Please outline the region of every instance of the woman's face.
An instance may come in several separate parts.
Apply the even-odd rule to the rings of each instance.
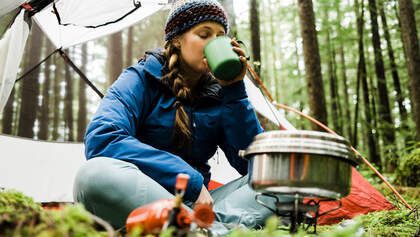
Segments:
[[[181,56],[181,70],[183,70],[188,74],[202,74],[208,72],[209,68],[206,60],[204,54],[204,48],[207,43],[211,40],[216,37],[225,35],[224,27],[220,24],[215,22],[205,22],[198,24],[182,35],[179,40],[180,44]]]

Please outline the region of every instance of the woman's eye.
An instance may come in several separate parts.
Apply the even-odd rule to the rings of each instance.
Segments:
[[[208,34],[200,34],[199,36],[204,39],[208,37]]]

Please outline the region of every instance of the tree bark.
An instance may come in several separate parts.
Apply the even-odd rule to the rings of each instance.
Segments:
[[[53,92],[53,125],[52,136],[52,140],[55,141],[59,138],[59,124],[61,119],[60,116],[60,110],[61,112],[60,104],[62,100],[60,91],[60,86],[62,79],[61,79],[63,75],[62,73],[62,69],[64,61],[59,58],[60,59],[55,58],[54,61],[54,65],[56,66],[54,70]]]
[[[73,122],[73,104],[72,106],[73,98],[73,83],[71,74],[70,70],[70,66],[66,64],[65,67],[65,88],[64,109],[64,118],[65,126],[67,134],[67,141],[74,141]],[[70,52],[67,50],[65,50],[65,52],[70,58]]]
[[[87,109],[86,88],[86,83],[84,80],[80,79],[79,81],[78,100],[77,133],[77,141],[82,142],[84,138],[85,133],[87,124]],[[86,74],[87,60],[87,43],[82,44],[82,57],[81,68],[80,68],[83,73]]]
[[[48,132],[49,116],[50,92],[49,94],[50,86],[50,74],[51,60],[53,59],[49,58],[45,63],[44,74],[44,79],[42,91],[42,99],[39,118],[40,127],[38,133],[38,138],[41,140],[47,140],[48,138]],[[49,40],[46,40],[46,55],[53,51],[54,50],[53,46]]]
[[[271,65],[273,69],[273,75],[272,80],[274,80],[274,85],[276,89],[275,92],[275,100],[278,101],[280,100],[280,81],[278,78],[277,68],[276,64],[278,60],[277,56],[278,54],[276,44],[277,46],[275,35],[276,29],[275,29],[273,16],[274,16],[272,7],[274,4],[268,7],[270,18],[270,41],[272,46],[275,46],[269,51],[271,51],[272,61]]]
[[[127,38],[126,53],[125,67],[128,67],[132,65],[133,63],[133,38],[134,40],[133,30],[134,26],[132,26],[128,28]]]
[[[325,96],[321,71],[321,62],[319,52],[317,34],[315,27],[315,20],[312,2],[312,0],[298,0],[301,33],[303,41],[303,48],[305,65],[308,96],[311,115],[322,123],[327,125],[327,113]],[[322,128],[312,123],[312,129],[322,131]]]
[[[361,12],[362,13],[358,14],[359,9],[358,2],[357,0],[355,2],[356,12],[358,24],[357,24],[359,39],[359,59],[358,70],[357,74],[358,78],[362,84],[363,92],[363,99],[365,108],[364,110],[366,122],[366,128],[365,130],[368,144],[369,156],[370,160],[374,163],[381,169],[381,160],[376,149],[376,145],[372,128],[372,118],[370,104],[369,93],[369,89],[367,81],[366,65],[364,51],[363,31],[364,27],[364,1],[362,0],[361,7]]]
[[[327,57],[327,68],[329,81],[331,100],[330,98],[331,114],[331,118],[333,125],[334,130],[339,134],[342,134],[342,131],[340,123],[341,117],[339,114],[339,106],[337,86],[336,80],[335,58],[334,43],[330,36],[329,14],[328,13],[329,9],[329,5],[325,3],[324,10],[323,27],[325,31],[327,54],[326,59]]]
[[[346,67],[345,52],[344,53],[343,32],[341,26],[342,12],[339,6],[340,2],[341,1],[337,0],[335,2],[336,6],[337,16],[338,17],[337,22],[337,26],[338,34],[340,38],[340,47],[339,51],[340,55],[341,73],[341,80],[343,85],[344,107],[344,112],[346,119],[346,121],[348,121],[343,124],[344,126],[343,128],[347,133],[348,138],[351,142],[352,138],[351,127],[352,121],[351,123],[350,107],[348,91],[348,81],[346,71],[347,71]]]
[[[379,5],[379,10],[382,22],[384,33],[385,38],[387,43],[387,49],[390,62],[390,64],[393,80],[394,88],[396,93],[396,97],[399,109],[400,115],[401,120],[403,123],[407,121],[407,111],[403,103],[404,99],[404,97],[403,93],[401,89],[399,76],[398,74],[397,65],[395,61],[394,52],[392,45],[388,27],[386,16],[384,10],[384,6],[382,1],[378,1]]]
[[[250,0],[250,22],[251,38],[251,42],[253,61],[255,72],[259,75],[260,75],[261,65],[261,57],[260,36],[260,28],[259,9],[259,5],[257,0]]]
[[[108,65],[109,71],[108,84],[111,85],[118,77],[120,75],[123,68],[123,64],[122,63],[123,59],[122,50],[122,35],[120,31],[109,36],[108,53]]]
[[[393,123],[390,107],[388,95],[388,90],[386,82],[385,71],[381,49],[381,45],[378,27],[376,0],[369,0],[369,9],[371,21],[372,42],[374,51],[375,61],[375,68],[378,86],[379,100],[379,113],[381,120],[380,127],[383,135],[384,147],[390,147],[395,144],[394,124]],[[388,149],[386,152],[388,154],[393,154],[393,151]],[[395,167],[396,163],[392,162],[391,167]],[[394,168],[390,168],[391,170]]]
[[[407,68],[409,76],[410,86],[410,92],[412,104],[414,120],[416,127],[416,141],[420,141],[420,76],[420,51],[413,5],[413,2],[410,0],[398,0],[400,11],[401,28],[402,34],[404,47],[406,51]]]
[[[18,125],[18,136],[32,138],[34,137],[34,128],[38,106],[39,84],[39,76],[40,68],[38,67],[28,75],[22,79],[21,96],[21,103],[19,120]],[[31,38],[30,42],[29,59],[28,64],[25,65],[25,71],[36,65],[40,61],[43,37],[42,33],[39,27],[35,24],[33,24]]]
[[[13,117],[14,113],[14,109],[13,105],[15,93],[15,88],[13,87],[7,102],[4,108],[2,122],[2,133],[11,135],[12,133]]]

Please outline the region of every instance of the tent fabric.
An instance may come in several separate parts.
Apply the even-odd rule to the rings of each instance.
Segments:
[[[11,28],[5,33],[0,41],[0,62],[4,62],[0,66],[0,114],[4,107],[13,88],[21,59],[23,55],[25,46],[29,33],[30,28],[27,22],[25,22],[25,13],[22,9],[14,21],[14,22]]]
[[[246,90],[250,101],[257,113],[263,116],[275,124],[284,129],[291,130],[296,130],[292,124],[286,119],[284,113],[281,113],[262,93],[253,83],[247,76],[245,82]]]
[[[73,181],[78,168],[82,165],[85,160],[84,155],[84,146],[80,143],[69,143],[49,142],[39,141],[11,136],[0,135],[0,149],[2,152],[0,170],[0,188],[13,189],[20,191],[31,197],[37,202],[72,202],[73,198],[72,193]]]
[[[115,23],[96,28],[87,28],[84,26],[90,26],[118,19],[128,13],[133,8],[133,0],[117,0],[99,1],[72,0],[70,1],[57,1],[56,6],[62,23],[71,24],[69,25],[60,25],[54,12],[52,5],[46,8],[33,16],[40,27],[57,48],[65,48],[107,35],[117,32],[132,25],[166,6],[168,0],[154,0],[140,1],[141,5],[138,9],[121,20]]]
[[[0,18],[11,11],[15,9],[25,2],[27,1],[25,0],[1,0],[0,3]]]
[[[112,5],[110,4],[102,4],[98,5],[97,1],[69,1],[71,2],[58,1],[55,6],[59,14],[59,18],[62,25],[69,25],[89,27],[96,26],[104,24],[104,21],[115,21],[119,19],[123,16],[141,6],[143,4],[136,4],[136,2],[132,0],[120,0],[118,1],[112,1]]]
[[[390,210],[395,209],[391,203],[379,192],[365,180],[357,170],[353,167],[352,174],[352,183],[350,195],[342,199],[342,207],[339,209],[319,218],[318,224],[322,225],[326,225],[335,224],[340,222],[344,219],[351,219],[359,215],[382,210]],[[320,206],[320,213],[323,213],[329,210],[331,210],[337,207],[337,202],[323,202]]]

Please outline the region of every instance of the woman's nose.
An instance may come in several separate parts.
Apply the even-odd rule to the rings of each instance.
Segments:
[[[209,41],[217,37],[217,34],[213,34],[215,35],[211,35],[209,38]]]

